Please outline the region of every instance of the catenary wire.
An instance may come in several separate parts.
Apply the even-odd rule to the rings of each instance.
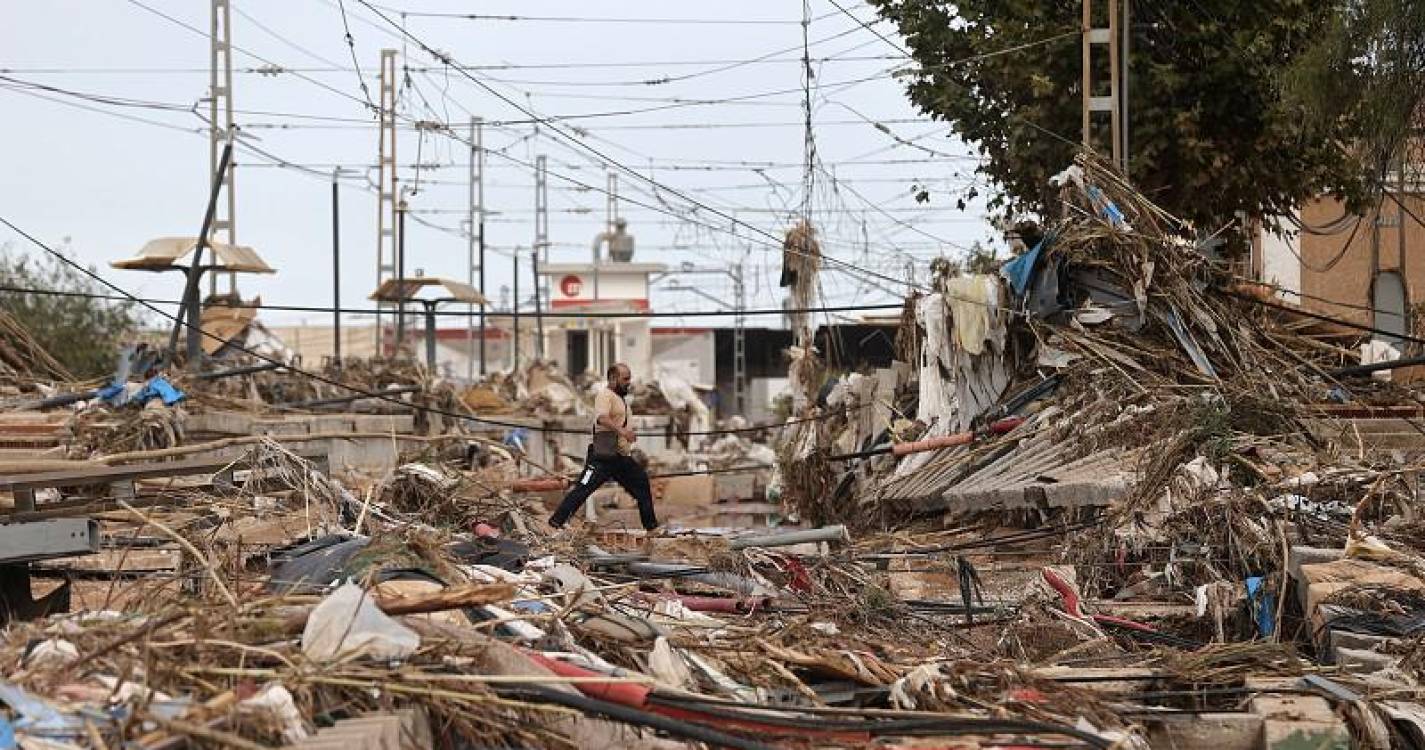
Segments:
[[[457,71],[486,91],[533,120],[543,125],[568,143],[587,151],[607,164],[641,181],[648,183],[652,188],[666,192],[689,204],[703,209],[736,225],[740,225],[755,233],[765,236],[779,246],[782,239],[770,232],[741,220],[643,174],[568,133],[551,119],[541,117],[529,108],[512,99],[463,69],[456,67]],[[357,0],[399,31],[427,53],[442,62],[454,66],[449,56],[434,49],[418,37],[393,22],[368,0]],[[832,256],[814,256],[828,264],[879,278],[892,283],[919,288],[906,280],[862,269]],[[784,252],[811,256],[793,248],[783,248]]]
[[[544,317],[578,319],[662,318],[685,317],[767,316],[794,313],[853,312],[903,309],[903,305],[898,303],[885,304],[811,307],[796,309],[773,308],[745,310],[718,310],[676,312],[635,311],[625,312],[568,312],[546,311],[542,313]],[[0,291],[11,293],[121,301],[160,305],[181,305],[181,300],[136,297],[128,294],[106,294],[16,286],[0,284]],[[353,308],[345,307],[285,305],[262,303],[232,303],[222,302],[210,306],[228,309],[250,309],[293,312],[328,313],[338,312],[343,314],[362,315],[388,314],[389,310],[378,308]],[[480,314],[457,310],[434,310],[437,317],[468,317]],[[496,310],[493,314],[504,315],[509,313]],[[410,313],[412,318],[425,313]],[[420,300],[411,300],[412,305]]]
[[[656,188],[667,192],[692,205],[701,207],[746,228],[771,240],[767,245],[780,248],[780,239],[770,232],[737,219],[647,177],[618,161],[607,157],[599,150],[566,133],[547,118],[540,118],[534,113],[461,68],[447,55],[437,51],[380,12],[367,0],[357,0],[399,32],[401,36],[415,43],[430,56],[456,71],[489,93],[504,101],[533,120],[540,120],[552,131],[558,133],[566,142],[588,151],[608,163],[639,179],[647,181]],[[841,268],[844,272],[865,273],[899,285],[906,281],[872,271],[859,269],[854,265],[830,256],[819,256],[823,261]],[[127,0],[131,3],[201,36],[211,39],[211,34],[137,0]],[[360,99],[308,76],[298,76],[344,98],[364,104]],[[277,63],[233,44],[234,49],[269,64]],[[446,128],[442,133],[468,146],[473,144]],[[533,165],[506,154],[491,152],[522,164],[533,170]],[[585,184],[551,171],[549,175],[578,184]],[[729,231],[724,226],[704,225],[716,231]],[[666,213],[672,213],[648,204],[643,206]],[[601,193],[609,192],[596,186],[586,186]],[[800,254],[793,249],[783,251]]]
[[[383,401],[418,411],[464,421],[513,429],[522,429],[535,432],[585,435],[587,430],[528,425],[480,417],[407,402],[378,391],[371,391],[339,381],[321,374],[302,369],[242,345],[225,342],[235,350],[269,364],[277,365],[297,376],[345,390],[362,397]],[[12,231],[66,265],[157,315],[209,339],[222,340],[218,335],[202,330],[201,325],[178,317],[144,301],[46,244],[0,214],[0,222]],[[680,432],[683,437],[753,433],[800,423],[816,422],[846,413],[852,410],[842,410],[804,418],[792,419],[781,423],[712,430]],[[666,433],[635,433],[642,436],[659,437]],[[854,409],[866,408],[873,404],[864,404]]]

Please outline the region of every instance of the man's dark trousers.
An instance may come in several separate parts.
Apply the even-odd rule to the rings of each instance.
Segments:
[[[567,494],[548,522],[554,527],[563,527],[569,519],[598,488],[611,479],[616,482],[636,500],[642,524],[645,530],[654,530],[658,525],[654,509],[649,477],[643,467],[630,456],[621,455],[611,458],[595,458],[591,452],[575,484]]]

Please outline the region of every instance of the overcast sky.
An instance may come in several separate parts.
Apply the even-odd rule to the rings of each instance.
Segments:
[[[497,301],[511,277],[511,252],[533,242],[534,157],[548,155],[551,261],[583,261],[605,218],[605,196],[563,179],[605,187],[605,166],[587,145],[665,187],[620,174],[620,194],[655,208],[620,204],[637,242],[636,260],[707,265],[745,262],[752,307],[777,307],[779,254],[772,246],[802,203],[803,129],[800,3],[541,2],[384,2],[378,6],[420,40],[448,54],[481,82],[540,116],[566,118],[536,129],[527,115],[425,53],[358,0],[344,0],[360,75],[354,70],[337,0],[234,0],[234,94],[239,127],[267,157],[244,147],[237,154],[237,235],[280,271],[274,276],[241,278],[240,291],[275,304],[322,305],[331,303],[330,172],[337,164],[349,170],[342,182],[343,304],[358,307],[374,287],[377,131],[360,84],[376,98],[380,48],[402,49],[400,160],[403,183],[419,189],[409,200],[416,219],[408,225],[408,270],[465,278],[468,145],[438,132],[417,132],[415,120],[453,124],[465,140],[473,114],[492,122],[485,133],[487,236],[487,295]],[[177,297],[180,278],[107,268],[156,236],[196,234],[206,200],[208,156],[205,122],[186,110],[207,96],[210,8],[204,0],[51,0],[11,5],[0,28],[0,172],[0,215],[48,242],[61,243],[123,288],[153,297]],[[828,255],[901,279],[912,261],[924,280],[929,259],[992,235],[978,204],[960,213],[954,201],[973,168],[972,151],[911,106],[889,71],[905,63],[898,51],[823,0],[812,0],[810,35],[816,78],[813,119],[818,161],[811,211]],[[823,287],[830,304],[882,303],[904,288],[828,269]],[[655,309],[693,311],[715,305],[688,292],[654,291]],[[731,301],[730,281],[714,276],[685,280],[719,299]],[[264,313],[273,322],[328,321],[318,314]],[[929,186],[935,195],[928,209],[911,199],[913,185]],[[520,15],[522,20],[425,16],[420,13]],[[0,241],[27,251],[26,242],[0,227]],[[862,20],[874,20],[871,7],[841,2]],[[672,19],[771,23],[670,23]],[[555,19],[651,19],[643,23]],[[752,225],[737,228],[711,208]],[[31,83],[92,97],[33,89]],[[899,44],[888,23],[875,26]]]

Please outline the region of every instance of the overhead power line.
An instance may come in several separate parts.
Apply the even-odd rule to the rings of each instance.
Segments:
[[[657,68],[699,66],[773,64],[802,64],[801,58],[775,57],[693,60],[609,61],[582,61],[535,63],[461,63],[461,67],[474,71],[553,70],[577,70],[611,68]],[[63,75],[207,75],[210,68],[166,67],[67,67],[39,66],[35,67],[0,67],[0,73]],[[270,77],[288,73],[322,74],[329,73],[351,74],[351,66],[282,66],[234,67],[234,74],[257,75]],[[849,56],[835,55],[811,58],[814,64],[906,60],[906,56],[898,54]],[[444,66],[410,66],[409,70],[414,73],[441,72]],[[517,83],[534,83],[519,81],[511,81]]]
[[[780,249],[781,241],[777,235],[739,219],[642,174],[568,133],[549,118],[540,116],[455,64],[449,55],[439,52],[388,17],[367,0],[358,0],[403,38],[411,41],[436,60],[460,73],[463,77],[550,130],[566,142],[592,154],[604,162],[650,185],[657,191],[661,191],[730,222],[727,227],[694,221],[685,216],[679,216],[691,224],[722,232],[730,232],[738,226],[744,227],[754,234],[767,238],[759,243]],[[843,261],[830,255],[823,255],[822,261],[845,272],[870,276],[896,284],[904,284],[917,289],[915,284]],[[208,33],[147,5],[139,0],[128,1],[200,36],[211,37]],[[300,76],[305,80],[345,98],[364,104],[360,99],[307,76]],[[234,49],[269,64],[277,63],[235,45]],[[468,140],[449,130],[443,130],[443,134],[469,146]],[[678,216],[669,210],[643,202],[644,207]],[[581,181],[551,172],[551,176],[581,185]],[[500,152],[490,152],[516,163],[522,160]],[[608,191],[594,186],[587,186],[602,193]],[[532,170],[534,165],[524,162]]]
[[[390,394],[365,389],[313,372],[305,370],[237,343],[227,340],[226,344],[234,350],[270,364],[278,365],[294,375],[342,389],[360,396],[383,401],[425,413],[439,415],[468,422],[512,429],[524,429],[535,432],[571,434],[587,434],[587,430],[536,426],[486,418],[402,401]],[[190,319],[180,318],[143,301],[128,291],[102,278],[95,272],[45,244],[1,215],[0,223],[66,265],[133,302],[141,305],[155,314],[209,339],[223,341],[221,337],[204,330]],[[814,417],[789,420],[780,424],[688,432],[682,434],[694,436],[748,433],[804,422],[817,421],[846,413],[842,411],[819,415]],[[639,433],[657,437],[663,433]]]
[[[757,226],[744,222],[725,212],[708,205],[633,169],[606,154],[601,150],[568,133],[553,120],[539,115],[524,105],[500,92],[470,73],[459,68],[454,68],[469,80],[534,121],[538,122],[567,142],[592,154],[597,158],[657,190],[669,193],[680,200],[697,207],[769,239],[777,246],[781,246],[781,238]],[[437,50],[392,20],[379,10],[368,0],[356,0],[371,10],[385,22],[438,61],[454,66],[448,55]],[[868,275],[886,281],[918,288],[914,283],[859,267],[831,256],[816,256],[829,265],[839,267],[847,271]],[[784,249],[786,253],[807,254],[793,249]]]
[[[835,0],[828,0],[836,9],[882,40],[897,51],[910,57],[914,57],[911,52],[857,17]],[[969,60],[984,59],[995,56],[1020,51],[1058,39],[1081,35],[1083,30],[1076,30],[1052,37],[1047,40],[1039,40],[975,56]],[[1005,115],[1066,144],[1079,148],[1080,144],[1072,140],[1041,126],[1014,112],[1010,112]],[[952,80],[945,82],[961,90],[970,91],[969,87]],[[931,68],[947,67],[948,63],[936,66],[927,66]]]
[[[544,317],[560,319],[611,319],[711,317],[745,316],[749,317],[778,316],[795,313],[860,312],[900,310],[904,306],[898,303],[809,307],[803,309],[775,308],[736,310],[721,309],[668,312],[645,311],[609,312],[564,312],[552,310],[542,313]],[[182,300],[138,297],[128,294],[107,294],[0,285],[0,291],[8,293],[131,302],[149,305],[181,305]],[[270,311],[362,315],[386,314],[390,311],[377,308],[355,308],[345,307],[288,305],[240,302],[234,304],[224,303],[210,305],[216,308],[265,310]],[[480,314],[461,310],[448,310],[436,309],[433,314],[439,317],[462,318]],[[501,315],[509,313],[493,309],[485,314]]]
[[[386,11],[410,18],[437,18],[479,21],[570,23],[602,23],[670,25],[799,25],[801,20],[781,19],[708,18],[666,17],[608,17],[586,16],[547,16],[488,14],[408,10],[386,6],[376,6]],[[818,21],[835,16],[835,11],[812,19]]]

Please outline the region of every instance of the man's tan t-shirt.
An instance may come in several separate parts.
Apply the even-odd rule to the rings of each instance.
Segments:
[[[607,415],[612,423],[624,426],[628,424],[628,409],[624,400],[610,389],[606,388],[599,391],[595,397],[594,408],[595,431],[600,432],[610,432],[598,424],[598,417]],[[618,439],[618,450],[620,454],[630,455],[632,446],[622,435]]]

